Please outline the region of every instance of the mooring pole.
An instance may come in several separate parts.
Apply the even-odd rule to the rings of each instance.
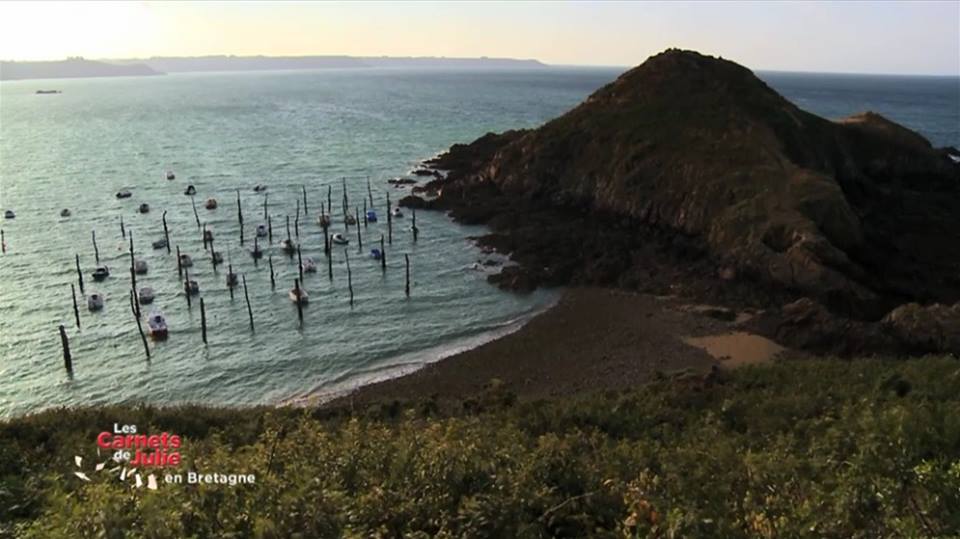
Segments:
[[[327,210],[330,214],[332,220],[332,185],[328,184],[327,203]]]
[[[231,301],[235,300],[234,299],[234,285],[229,282],[231,274],[235,279],[235,275],[232,269],[232,264],[228,264],[228,272],[227,283],[228,289],[230,296]]]
[[[357,232],[358,252],[362,254],[362,244],[361,229],[358,225],[356,228]],[[359,213],[359,207],[355,210]],[[364,221],[366,221],[366,219],[364,216]]]
[[[275,290],[275,276],[274,269],[272,261],[272,254],[268,256],[268,260],[270,271],[270,276],[271,288]]]
[[[65,368],[68,373],[72,374],[72,359],[69,346],[68,338],[65,329],[64,325],[60,324],[59,326],[59,330],[63,352],[64,364]]]
[[[239,189],[236,190],[237,198],[238,219],[240,230],[240,240],[241,246],[244,242],[244,231],[242,209]]]
[[[242,275],[242,279],[244,290],[245,300],[247,308],[250,325],[251,332],[255,331],[254,328],[254,322],[253,315],[248,293],[247,285],[245,275]]]
[[[405,294],[409,299],[410,293],[410,268],[409,255],[405,253],[405,268],[406,272],[405,287]]]
[[[348,286],[350,306],[353,307],[354,301],[354,294],[352,286],[352,274],[350,265],[349,260],[349,255],[345,246],[344,248],[345,258],[347,271],[348,281]]]
[[[176,247],[177,255],[177,260],[178,278],[183,278],[183,269],[180,249],[178,244]]]
[[[206,319],[204,298],[202,296],[200,299],[201,323],[202,337],[203,344],[208,345],[207,336],[207,326]]]
[[[169,238],[169,234],[166,219],[166,215],[167,211],[165,210],[162,215],[162,219],[166,249],[169,255],[171,252],[171,250]]]
[[[419,231],[416,224],[416,209],[412,207],[412,225],[413,241],[416,242],[418,238]]]
[[[300,288],[300,283],[298,279],[295,279],[295,284],[294,288],[296,300],[295,302],[297,307],[298,315],[298,319],[301,326],[303,322],[303,313],[302,298]]]
[[[189,272],[187,268],[184,268],[184,289],[188,305],[188,309],[192,308],[191,293],[189,282]]]
[[[97,265],[99,265],[100,261],[99,256],[99,251],[97,246],[96,239],[95,230],[92,230],[92,240],[93,246],[95,253],[95,260]]]
[[[309,215],[307,203],[307,193],[305,187],[305,185],[302,185],[303,203],[304,211],[304,215],[307,216]]]
[[[387,212],[388,234],[388,243],[392,245],[392,207],[389,191],[386,193],[387,205]]]
[[[193,213],[195,217],[195,221],[198,228],[199,230],[201,226],[201,225],[198,214],[194,197],[191,197],[191,201]]]
[[[380,243],[381,251],[381,267],[384,272],[386,269],[386,253],[385,248],[384,237],[381,233]]]
[[[121,233],[123,238],[127,238],[126,237],[124,222],[122,214],[120,217],[120,223]]]
[[[4,231],[0,228],[0,252],[1,250],[4,255],[6,252],[6,247]]]
[[[264,219],[268,219],[268,199],[269,193],[265,193],[264,197],[263,206],[263,215]]]
[[[84,290],[83,277],[80,265],[79,259],[79,255],[77,253],[75,256],[76,269],[77,271],[79,288],[82,294],[84,294]]]
[[[366,181],[367,185],[368,195],[370,206],[371,208],[374,207],[374,203],[373,199],[371,186],[370,182],[370,178],[371,177],[367,176]]]
[[[363,223],[365,230],[368,226],[367,211],[367,202],[365,198],[363,201]]]
[[[288,243],[291,240],[290,224],[289,215],[286,215],[285,217],[286,223],[286,231]]]
[[[328,279],[332,282],[333,277],[332,266],[332,252],[325,258],[327,258],[328,268]]]
[[[71,289],[73,308],[77,329],[80,330],[81,328],[80,318],[77,300],[76,297],[76,290],[75,286],[71,282]]]
[[[299,273],[299,277],[302,282],[303,279],[303,265],[301,253],[301,248],[299,244],[298,243],[297,250],[297,254]]]
[[[131,289],[130,298],[131,308],[138,328],[138,332],[141,338],[142,343],[144,347],[146,357],[149,362],[150,356],[150,352],[146,337],[143,331],[141,320],[137,312],[134,308],[134,294]]]
[[[273,241],[272,226],[272,220],[270,216],[267,216],[268,236],[268,240],[271,245]]]

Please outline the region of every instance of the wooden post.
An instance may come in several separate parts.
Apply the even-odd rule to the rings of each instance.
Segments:
[[[298,319],[301,326],[303,322],[303,302],[301,301],[300,288],[300,283],[298,279],[295,279],[295,285],[294,287],[296,298],[295,304],[296,303],[298,314]]]
[[[96,239],[95,230],[93,230],[92,233],[92,240],[93,246],[95,253],[95,261],[98,266],[100,262],[99,257],[99,251],[97,246]]]
[[[302,185],[303,203],[304,211],[304,215],[307,216],[309,215],[307,203],[307,195],[305,187],[305,185]]]
[[[268,240],[271,245],[273,240],[272,227],[272,221],[270,216],[267,216],[268,236]]]
[[[295,225],[294,229],[295,231],[295,235],[298,239],[298,241],[300,237],[299,232],[299,208],[295,220]]]
[[[136,280],[135,263],[134,251],[133,240],[133,232],[132,229],[129,238],[129,244],[130,266],[131,282],[134,292],[136,292],[137,286]]]
[[[263,215],[264,219],[268,219],[268,199],[269,193],[265,193],[264,197],[263,208]]]
[[[330,214],[332,219],[332,187],[329,183],[328,185],[327,202],[327,210]]]
[[[68,337],[67,336],[64,325],[59,325],[59,330],[63,352],[64,361],[64,365],[66,370],[69,374],[72,374],[72,359],[69,347]]]
[[[368,226],[367,211],[367,203],[366,199],[364,199],[363,204],[363,222],[365,230]]]
[[[290,241],[291,239],[290,224],[289,215],[285,215],[286,221],[286,228],[287,240]]]
[[[381,251],[381,267],[384,272],[386,269],[386,254],[385,250],[384,237],[381,233],[380,243]]]
[[[346,182],[345,178],[342,178],[342,187],[343,193],[342,208],[343,216],[344,214],[345,225],[348,230],[350,224],[347,222],[348,206],[349,208],[347,191]]]
[[[256,253],[260,251],[258,243],[258,239],[256,236],[254,239],[254,244],[253,253]],[[258,255],[252,254],[254,262],[255,267],[258,267],[259,259]],[[262,253],[259,255],[262,256]]]
[[[416,209],[412,207],[412,225],[413,241],[416,242],[418,238],[419,231],[416,224]]]
[[[183,278],[183,269],[181,259],[181,254],[180,250],[179,245],[176,246],[177,256],[177,257],[178,278],[181,279]]]
[[[150,357],[150,352],[146,337],[143,331],[141,320],[138,314],[134,308],[134,294],[132,289],[130,295],[131,309],[135,318],[137,325],[139,334],[141,338],[144,348],[147,360],[149,361]]]
[[[208,249],[208,243],[206,231],[206,224],[204,223],[202,227],[202,241],[203,247],[205,251]]]
[[[388,191],[386,195],[387,203],[387,213],[388,235],[388,243],[392,245],[392,217],[390,196]]]
[[[322,228],[323,228],[324,238],[325,241],[324,246],[324,252],[327,257],[330,257],[331,251],[330,236],[328,232],[329,226],[325,224]]]
[[[327,256],[328,268],[328,277],[331,282],[332,282],[333,277],[332,266],[332,252]]]
[[[299,277],[302,282],[303,279],[303,265],[301,253],[301,248],[299,244],[298,243],[297,250],[297,254],[299,274]]]
[[[4,255],[6,252],[6,247],[4,231],[0,228],[0,251],[1,249]]]
[[[234,286],[232,285],[228,282],[227,284],[230,297],[231,301],[235,300],[234,299]],[[232,268],[232,264],[228,264],[228,275],[227,279],[229,280],[230,279],[230,275],[235,275],[233,272]]]
[[[205,305],[204,300],[201,296],[200,300],[201,322],[202,340],[205,345],[209,344],[208,343],[207,338],[207,328],[205,310]]]
[[[242,245],[244,242],[244,231],[242,209],[239,189],[236,190],[237,196],[238,219],[240,230],[240,244]]]
[[[73,308],[77,329],[80,330],[81,328],[80,318],[77,300],[76,297],[76,290],[75,286],[71,282],[71,288]]]
[[[138,296],[135,288],[131,287],[132,298],[134,309],[134,313],[137,318],[140,318],[141,314],[139,297]]]
[[[350,265],[349,260],[349,255],[345,246],[344,248],[345,258],[347,271],[348,281],[348,286],[350,306],[353,307],[354,301],[354,294],[352,286],[352,274]]]
[[[295,200],[296,206],[295,219],[298,219],[300,214],[300,200],[298,199]]]
[[[196,224],[199,230],[201,228],[201,224],[199,218],[194,197],[190,197],[193,211],[193,213],[195,217]]]
[[[216,274],[217,270],[216,252],[214,248],[214,242],[212,238],[209,243],[210,243],[210,247],[209,251],[211,255],[211,261],[213,269]]]
[[[167,211],[166,210],[163,212],[162,219],[166,248],[169,255],[171,252],[168,229],[166,219],[166,215]]]
[[[271,288],[275,290],[275,276],[274,269],[272,261],[272,254],[268,256],[268,260],[270,271],[270,276]]]
[[[120,217],[120,223],[121,233],[123,238],[127,238],[126,237],[124,222],[122,214]]]
[[[372,193],[372,192],[369,175],[366,179],[367,180],[367,184],[368,196],[371,209],[373,206],[374,208],[374,203]]]
[[[362,253],[362,245],[361,228],[358,226],[356,227],[357,231],[358,253]],[[359,207],[355,210],[359,213]],[[364,221],[366,221],[366,219],[364,216]]]
[[[405,294],[409,299],[410,293],[410,268],[409,255],[405,253],[405,268],[406,272],[405,287]]]
[[[252,332],[254,331],[254,322],[253,315],[248,293],[246,280],[245,279],[245,275],[246,274],[242,275],[242,279],[244,290],[245,300],[248,312],[249,319],[250,323],[250,327]]]
[[[76,268],[78,277],[79,288],[82,294],[84,294],[84,290],[83,277],[80,265],[79,259],[79,255],[77,253],[75,257]]]
[[[183,284],[186,297],[188,305],[188,309],[192,307],[191,295],[189,285],[189,272],[187,268],[184,268],[184,280]]]

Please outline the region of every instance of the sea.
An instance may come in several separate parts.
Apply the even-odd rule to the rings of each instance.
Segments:
[[[537,126],[573,107],[597,88],[617,77],[625,69],[553,67],[533,70],[364,69],[172,74],[166,76],[2,82],[0,86],[0,209],[15,211],[16,218],[2,220],[6,253],[0,256],[0,418],[21,415],[53,407],[118,403],[198,403],[221,406],[271,404],[330,398],[368,383],[396,376],[509,332],[556,301],[559,291],[546,289],[522,295],[502,291],[487,283],[492,255],[481,251],[470,238],[486,233],[482,227],[457,225],[440,213],[418,212],[416,241],[409,210],[387,227],[387,195],[394,204],[409,190],[387,184],[390,178],[405,177],[423,160],[488,132]],[[802,108],[832,119],[871,109],[922,133],[936,146],[960,146],[960,78],[761,72],[759,77]],[[166,341],[148,341],[148,359],[130,303],[129,240],[133,237],[135,256],[149,265],[136,284],[155,289],[156,302],[141,307],[143,317],[162,311],[170,331]],[[287,236],[287,218],[292,239],[301,245],[301,257],[315,260],[318,272],[305,274],[301,285],[310,295],[301,320],[287,294],[299,277],[298,258],[284,255],[278,243]],[[335,218],[331,232],[341,232],[351,243],[332,249],[330,279],[322,230],[316,219],[329,197]],[[201,289],[188,306],[176,262],[176,247],[194,260],[187,272]],[[377,212],[378,222],[346,227],[342,220],[345,194],[350,213],[363,213],[364,203]],[[74,257],[79,256],[85,294],[99,293],[106,299],[103,310],[90,312],[80,291]],[[257,240],[266,255],[256,262],[250,253],[257,226],[270,218],[274,238]],[[202,229],[211,230],[225,263],[215,269],[202,241]],[[66,327],[73,371],[65,370],[59,326]],[[226,286],[227,264],[247,282],[232,291]],[[151,248],[163,235],[164,212],[173,252]],[[370,255],[384,237],[386,269]],[[90,276],[98,265],[110,267],[111,276],[99,283]],[[71,284],[76,287],[80,326],[75,323]],[[243,215],[244,243],[240,241],[238,201]],[[207,344],[201,338],[201,317],[206,316]],[[213,211],[204,207],[211,197],[219,203]],[[115,198],[120,190],[130,190],[131,198]],[[193,197],[183,194],[189,184],[197,190]],[[60,90],[59,94],[37,94],[36,90]],[[100,261],[95,261],[94,233]],[[245,295],[254,321],[252,330]]]

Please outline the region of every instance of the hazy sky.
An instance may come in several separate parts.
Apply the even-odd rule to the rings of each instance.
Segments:
[[[887,73],[960,74],[960,0],[936,2],[761,2],[576,2],[326,3],[234,2],[0,2],[0,59],[61,59],[67,56],[102,58],[225,54],[300,55],[321,54],[535,58],[551,64],[633,65],[668,47],[687,48],[732,59],[754,69]]]

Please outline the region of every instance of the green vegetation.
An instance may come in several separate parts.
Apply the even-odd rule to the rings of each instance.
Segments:
[[[0,424],[0,536],[42,537],[528,537],[563,536],[656,537],[940,537],[960,534],[960,363],[949,357],[898,362],[874,360],[790,362],[739,370],[714,384],[693,376],[672,376],[631,391],[532,403],[518,402],[495,385],[483,396],[461,403],[388,404],[360,411],[327,410],[112,407],[48,412]],[[91,473],[90,483],[75,478],[74,454],[96,463],[94,438],[116,422],[137,424],[141,433],[171,431],[185,436],[183,470],[257,473],[256,485],[161,485],[157,491],[130,488],[109,475]]]

